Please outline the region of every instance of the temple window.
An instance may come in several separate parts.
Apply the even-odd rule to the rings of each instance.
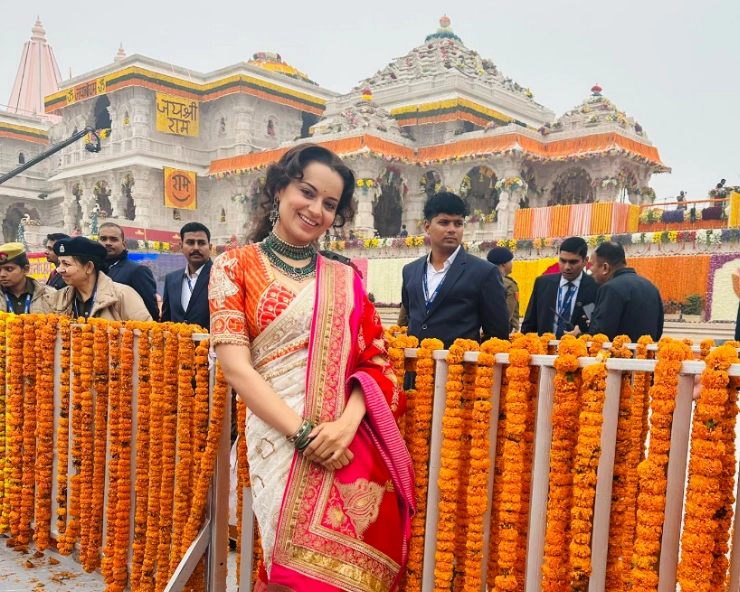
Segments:
[[[276,135],[274,123],[272,119],[268,119],[267,130],[267,134],[268,136],[275,137]]]
[[[18,156],[18,163],[21,164],[25,164],[26,160],[25,154],[22,152],[20,152]]]

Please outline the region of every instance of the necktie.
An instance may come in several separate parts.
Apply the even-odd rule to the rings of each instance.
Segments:
[[[575,286],[572,282],[568,282],[565,286],[567,290],[558,311],[558,316],[556,329],[556,338],[559,339],[564,335],[566,322],[570,319],[570,311],[572,298],[575,291]]]

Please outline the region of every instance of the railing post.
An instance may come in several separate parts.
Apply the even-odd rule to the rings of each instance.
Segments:
[[[253,502],[251,491],[251,487],[243,487],[242,515],[238,517],[241,521],[240,578],[240,582],[238,582],[240,592],[251,592],[252,588],[253,561],[254,525]],[[240,438],[245,437],[244,426],[240,426]]]
[[[535,425],[533,460],[530,494],[530,503],[525,584],[525,592],[539,592],[541,588],[547,518],[547,511],[550,463],[550,452],[552,444],[552,417],[554,402],[554,380],[556,373],[554,367],[542,365],[540,369],[539,389]]]
[[[436,534],[438,525],[440,492],[438,484],[441,466],[442,424],[446,406],[446,384],[448,376],[448,366],[445,359],[448,352],[443,350],[439,352],[434,352],[436,361],[435,368],[434,394],[430,441],[430,452],[428,482],[427,511],[425,527],[424,559],[422,581],[422,592],[432,592],[434,588],[434,573],[436,565],[435,555],[436,549]],[[436,356],[444,356],[440,359]]]
[[[603,408],[603,421],[600,445],[601,449],[597,474],[591,543],[591,557],[592,571],[589,581],[589,592],[604,592],[607,560],[612,496],[613,474],[619,411],[622,370],[609,369],[607,375],[605,401]]]

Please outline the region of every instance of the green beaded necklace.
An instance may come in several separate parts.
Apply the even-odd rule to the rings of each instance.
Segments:
[[[299,282],[315,274],[316,272],[318,255],[314,247],[310,245],[303,247],[291,245],[282,240],[272,232],[263,242],[259,243],[259,247],[268,259],[271,265],[292,279]],[[295,267],[286,262],[277,255],[279,254],[293,260],[304,260],[310,258],[309,263],[303,267]]]

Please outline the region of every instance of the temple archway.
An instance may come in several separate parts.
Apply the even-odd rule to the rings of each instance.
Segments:
[[[106,94],[97,99],[94,109],[95,128],[96,130],[109,129],[111,128],[111,121],[110,114],[108,110],[110,106],[110,101]]]
[[[396,236],[400,233],[402,221],[402,204],[403,198],[408,192],[408,188],[401,175],[400,170],[393,167],[387,167],[377,181],[379,190],[377,198],[373,200],[373,212],[375,228],[381,237],[391,237]]]
[[[460,194],[466,202],[471,216],[475,211],[479,211],[486,215],[495,211],[498,205],[500,191],[496,187],[497,177],[493,170],[485,166],[476,166],[469,171],[465,176],[462,181],[460,189]]]
[[[594,190],[592,186],[592,178],[583,168],[573,168],[565,171],[558,176],[554,183],[548,206],[590,203],[594,202]]]
[[[136,208],[132,193],[134,185],[134,178],[130,173],[125,175],[121,185],[121,189],[124,200],[124,218],[128,220],[135,220]]]
[[[27,215],[33,220],[38,220],[38,212],[34,209],[30,210],[21,203],[17,203],[8,208],[7,213],[3,221],[2,226],[4,242],[15,242],[17,239],[17,233],[19,225],[22,219]]]
[[[422,190],[426,195],[427,199],[431,197],[442,188],[441,178],[438,172],[433,170],[429,170],[423,175],[420,182],[420,186]]]
[[[110,199],[111,191],[106,181],[102,180],[94,185],[94,191],[95,201],[98,206],[99,210],[98,214],[99,218],[104,219],[112,215],[112,206]]]

